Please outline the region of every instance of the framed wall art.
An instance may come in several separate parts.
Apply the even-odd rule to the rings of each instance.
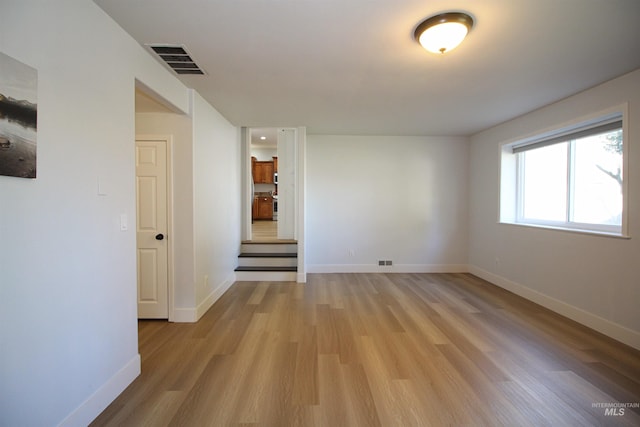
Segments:
[[[0,175],[27,178],[36,178],[37,139],[37,70],[0,52]]]

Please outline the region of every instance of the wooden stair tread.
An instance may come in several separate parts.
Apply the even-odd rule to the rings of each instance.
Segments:
[[[234,271],[285,271],[289,272],[289,271],[293,272],[297,271],[297,266],[238,266]]]
[[[242,244],[255,245],[261,245],[282,244],[297,244],[297,240],[293,239],[276,239],[272,240],[244,240],[241,242]]]
[[[250,252],[246,253],[242,253],[237,256],[241,258],[247,257],[266,258],[297,258],[297,253],[288,252],[286,253],[270,253],[266,252],[262,253],[253,253]]]

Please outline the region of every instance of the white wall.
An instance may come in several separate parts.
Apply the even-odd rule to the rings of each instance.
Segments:
[[[307,184],[306,216],[307,272],[340,271],[465,271],[467,262],[468,143],[466,139],[450,137],[345,136],[308,135],[306,172]],[[393,260],[394,267],[378,267],[377,260]]]
[[[240,130],[232,125],[214,109],[198,94],[194,92],[192,112],[193,116],[194,194],[194,226],[196,296],[197,318],[199,318],[235,280],[235,269],[240,246],[241,220],[241,151]]]
[[[277,156],[277,148],[255,148],[251,147],[251,156],[256,157],[256,161],[272,161],[274,156]]]
[[[471,154],[470,241],[469,260],[474,273],[640,349],[640,262],[640,198],[636,197],[640,183],[640,70],[606,83],[471,137]],[[497,223],[499,203],[499,144],[577,119],[625,102],[629,105],[629,132],[623,143],[629,144],[629,169],[624,174],[629,183],[629,231],[631,240],[507,225]]]
[[[296,215],[298,204],[296,187],[297,183],[297,175],[300,173],[301,169],[297,163],[298,151],[301,144],[296,129],[286,128],[277,130],[278,172],[278,186],[277,239],[297,239],[296,226],[297,226]]]
[[[168,113],[137,113],[136,118],[136,135],[153,135],[170,136],[172,141],[172,173],[173,207],[172,211],[173,225],[173,234],[169,236],[173,245],[173,256],[174,310],[193,309],[196,302],[194,261],[195,257],[194,237],[193,166],[193,149],[192,120],[191,116]],[[180,316],[174,312],[172,318]]]
[[[135,219],[134,90],[136,78],[184,111],[188,111],[188,90],[154,60],[90,0],[39,1],[35,0],[3,0],[0,4],[0,51],[38,70],[38,178],[33,180],[0,176],[0,426],[86,425],[138,374],[140,366],[137,346],[135,230],[119,231],[120,214],[127,214],[131,225]],[[101,180],[106,196],[98,196],[97,181]]]

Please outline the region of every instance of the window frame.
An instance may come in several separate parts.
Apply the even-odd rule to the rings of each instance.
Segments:
[[[501,144],[501,163],[499,223],[610,236],[616,237],[629,238],[627,225],[628,211],[628,151],[629,141],[627,127],[627,103],[570,123],[555,127],[528,137]],[[575,190],[575,140],[585,137],[584,132],[611,122],[619,122],[623,137],[622,166],[622,212],[621,225],[593,224],[570,221],[573,217]],[[524,217],[524,156],[518,154],[533,148],[556,144],[567,142],[567,162],[566,195],[567,201],[564,221],[541,220]]]

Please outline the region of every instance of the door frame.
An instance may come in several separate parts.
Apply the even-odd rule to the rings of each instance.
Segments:
[[[297,241],[298,253],[298,262],[297,283],[306,283],[306,243],[305,238],[306,214],[305,210],[306,200],[306,152],[307,148],[306,127],[282,127],[274,126],[276,129],[295,129],[297,150],[296,165],[296,189],[297,199],[295,209],[295,237]],[[250,240],[252,231],[252,225],[251,221],[252,215],[251,203],[253,198],[251,176],[251,127],[240,127],[241,149],[241,162],[242,184],[241,207],[242,213],[241,240]]]
[[[164,141],[166,145],[166,159],[167,157],[166,169],[167,207],[166,205],[167,225],[167,236],[166,240],[167,244],[167,298],[168,321],[173,322],[175,317],[174,314],[174,246],[173,199],[173,135],[160,135],[136,134],[134,144],[139,140],[148,141]],[[137,233],[137,219],[138,215],[137,210],[138,202],[136,190],[136,209],[135,220]],[[138,273],[137,248],[137,237],[136,240],[136,276]],[[136,177],[134,170],[134,186]],[[137,310],[137,296],[136,298],[136,312]]]
[[[241,149],[243,182],[242,209],[242,217],[241,240],[251,240],[252,234],[252,205],[253,197],[252,174],[251,149],[251,135],[252,127],[241,127]],[[303,171],[300,161],[299,153],[301,149],[302,140],[301,131],[306,134],[306,128],[284,127],[273,126],[271,128],[279,130],[284,129],[294,131],[295,142],[296,146],[296,156],[294,156],[296,175]],[[301,181],[296,176],[295,187],[296,197],[298,198],[295,205],[294,220],[294,239],[298,240],[301,233],[300,225],[302,222],[299,214],[300,210],[300,194],[298,187]],[[303,154],[305,149],[302,149]]]
[[[241,204],[242,214],[241,240],[250,240],[252,235],[252,206],[253,194],[251,159],[251,128],[247,127],[242,127],[240,132],[242,141],[241,148],[241,153],[242,165],[241,169],[242,173],[242,197],[243,203]]]

